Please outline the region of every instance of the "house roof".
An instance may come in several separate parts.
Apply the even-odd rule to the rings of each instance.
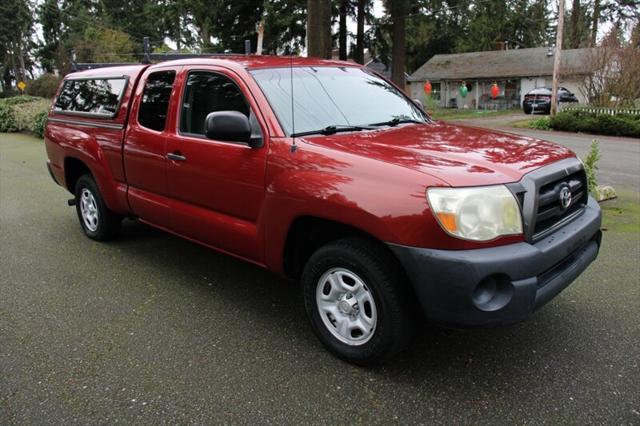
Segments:
[[[520,77],[543,76],[552,75],[554,56],[548,54],[550,49],[544,47],[520,49],[475,52],[454,54],[436,55],[424,64],[409,77],[409,81],[442,80],[450,80],[482,78]],[[562,50],[560,74],[580,74],[585,72],[585,66],[584,61],[590,49],[576,49]]]
[[[389,65],[385,65],[384,61],[379,57],[376,56],[367,62],[365,62],[365,67],[389,79],[391,78],[391,65],[390,61],[386,61],[390,64]],[[407,80],[409,79],[409,75],[405,71],[405,79]]]

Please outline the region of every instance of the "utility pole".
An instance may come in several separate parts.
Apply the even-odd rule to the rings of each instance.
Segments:
[[[559,0],[558,11],[558,17],[556,43],[554,57],[552,91],[550,112],[551,116],[555,116],[557,112],[557,97],[559,77],[561,58],[562,42],[563,38],[564,16],[564,0]]]
[[[257,44],[256,55],[262,55],[263,48],[264,32],[264,28],[265,18],[263,17],[259,23],[258,26],[257,33],[258,31]]]

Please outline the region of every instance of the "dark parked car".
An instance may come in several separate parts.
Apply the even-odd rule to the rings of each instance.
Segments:
[[[546,114],[550,114],[552,89],[549,87],[543,87],[534,89],[525,95],[523,103],[523,109],[525,114],[530,114],[534,112],[541,112]],[[558,87],[558,103],[578,103],[576,96],[564,87]]]

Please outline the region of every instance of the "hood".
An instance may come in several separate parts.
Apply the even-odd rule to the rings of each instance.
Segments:
[[[441,122],[426,125],[408,124],[371,131],[340,133],[334,135],[305,137],[305,142],[416,170],[439,178],[453,186],[473,186],[515,182],[520,180],[524,174],[546,165],[575,155],[569,149],[549,142],[527,137],[465,126],[447,124]]]

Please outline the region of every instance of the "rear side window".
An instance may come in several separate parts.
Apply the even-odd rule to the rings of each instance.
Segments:
[[[163,71],[149,74],[144,86],[143,95],[138,115],[138,122],[143,126],[153,130],[160,131],[164,130],[166,121],[169,102],[173,85],[175,78],[175,71]]]
[[[112,117],[116,115],[127,81],[123,76],[118,78],[92,79],[71,79],[66,81],[54,105],[54,111],[59,112],[83,115],[94,115],[108,117]]]

